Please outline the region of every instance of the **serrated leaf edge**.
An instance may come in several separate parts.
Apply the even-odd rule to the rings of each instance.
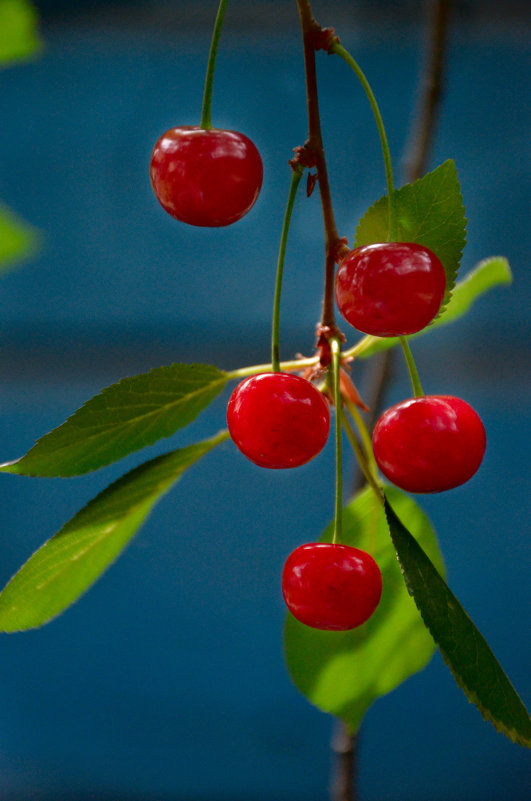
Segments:
[[[513,743],[517,743],[523,747],[531,748],[531,738],[522,737],[515,728],[509,727],[487,710],[479,699],[476,692],[470,689],[467,684],[453,668],[449,659],[438,643],[431,626],[426,619],[422,609],[419,605],[410,585],[410,582],[397,552],[397,558],[408,592],[414,601],[425,625],[433,639],[445,663],[451,672],[457,684],[463,691],[468,701],[476,706],[485,721],[492,723],[497,732],[505,734]],[[476,629],[477,628],[464,608],[446,585],[448,590],[464,614]],[[506,677],[513,690],[525,708],[522,700],[510,680]],[[485,641],[494,659],[498,664],[503,673],[504,672],[495,655]],[[386,500],[389,507],[393,509],[390,503]],[[446,584],[443,578],[440,579]]]
[[[227,373],[212,365],[201,364],[173,363],[160,367],[153,368],[146,373],[124,377],[117,382],[104,388],[86,401],[60,424],[37,439],[32,447],[22,456],[16,459],[0,464],[0,472],[29,477],[47,477],[68,478],[86,474],[110,465],[131,453],[128,453],[118,459],[110,461],[80,473],[73,474],[69,473],[65,474],[61,473],[45,474],[34,472],[22,472],[10,469],[21,462],[51,434],[71,422],[75,416],[98,398],[104,398],[106,394],[116,390],[122,384],[133,380],[139,377],[147,377],[160,370],[182,366],[191,367],[196,366],[216,369],[221,374],[219,378],[195,391],[186,395],[187,399],[199,395],[207,388],[214,388],[219,384],[222,389],[228,380]],[[156,411],[130,418],[122,424],[116,426],[113,430],[118,432],[135,420],[157,414],[167,406],[171,407],[172,402],[158,407]],[[96,437],[104,426],[100,426],[100,430],[86,436],[86,441]],[[56,449],[56,454],[72,446],[67,444]],[[144,449],[147,445],[136,450]]]

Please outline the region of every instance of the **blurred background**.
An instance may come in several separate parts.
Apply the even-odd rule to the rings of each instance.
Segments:
[[[295,2],[229,2],[218,58],[213,105],[214,125],[243,131],[258,145],[264,161],[264,188],[251,214],[229,229],[195,229],[179,224],[160,210],[149,185],[148,162],[155,139],[173,125],[198,124],[215,0],[140,2],[58,2],[40,0],[40,53],[0,72],[0,199],[35,231],[33,255],[0,275],[2,461],[16,458],[106,384],[172,361],[205,361],[226,369],[269,360],[270,314],[278,243],[289,183],[288,157],[307,138],[303,64]],[[332,720],[309,705],[291,684],[282,656],[283,607],[278,584],[284,559],[294,546],[318,536],[333,514],[333,447],[299,471],[262,471],[246,461],[229,442],[192,469],[158,507],[122,557],[81,601],[44,629],[2,637],[0,644],[0,798],[4,801],[287,801],[324,801],[330,780]],[[479,411],[488,431],[488,449],[482,468],[472,482],[445,495],[419,499],[436,526],[452,586],[528,705],[531,700],[529,620],[529,274],[529,130],[530,18],[528,2],[455,1],[444,102],[431,166],[451,157],[456,161],[470,225],[461,276],[487,255],[506,255],[514,272],[514,284],[483,296],[466,318],[415,343],[414,351],[426,391],[460,394]],[[426,669],[374,705],[363,724],[360,742],[360,787],[363,801],[523,801],[529,797],[530,763],[526,753],[493,730],[466,700],[437,654]],[[399,180],[418,97],[418,79],[425,55],[425,2],[315,1],[314,11],[321,24],[334,25],[367,74],[380,103]],[[225,426],[223,398],[180,435],[94,474],[69,481],[1,476],[0,582],[4,583],[33,552],[104,486],[144,459],[210,435]],[[378,140],[365,95],[341,60],[318,57],[322,123],[339,232],[352,239],[358,217],[386,190]],[[282,355],[310,354],[320,308],[323,239],[318,192],[297,201],[290,235],[282,309]],[[410,390],[401,360],[397,359],[386,403],[406,398]],[[354,376],[364,388],[368,372],[360,363]]]

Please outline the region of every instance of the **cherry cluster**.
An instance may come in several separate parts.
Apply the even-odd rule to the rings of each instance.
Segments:
[[[170,129],[155,143],[149,171],[156,198],[170,215],[190,225],[214,227],[229,225],[243,217],[254,205],[262,184],[263,171],[260,155],[252,142],[240,132],[185,126]],[[398,487],[414,493],[440,492],[463,484],[476,472],[483,458],[486,443],[484,427],[477,413],[463,400],[451,396],[433,395],[410,398],[386,410],[375,425],[372,440],[375,459],[383,474]],[[444,267],[435,253],[418,243],[387,242],[354,248],[341,261],[335,279],[336,304],[346,321],[361,332],[379,337],[404,336],[422,330],[437,316],[447,287]],[[300,467],[315,457],[324,447],[330,430],[329,400],[309,379],[283,372],[265,372],[246,378],[233,390],[226,413],[230,435],[238,448],[253,464],[272,469]],[[378,605],[382,590],[382,575],[372,555],[353,547],[336,543],[307,543],[292,551],[285,564],[282,576],[282,594],[291,613],[305,625],[326,630],[349,630],[367,621]]]
[[[481,465],[486,445],[485,431],[481,419],[470,405],[457,397],[432,395],[412,398],[399,403],[384,412],[374,427],[372,441],[375,458],[383,474],[394,484],[407,491],[417,493],[441,492],[458,486],[469,480]],[[343,259],[336,274],[335,291],[337,305],[344,318],[359,331],[380,337],[404,336],[420,331],[432,321],[440,309],[446,288],[445,270],[437,255],[426,247],[413,243],[392,243],[366,245],[354,249]]]

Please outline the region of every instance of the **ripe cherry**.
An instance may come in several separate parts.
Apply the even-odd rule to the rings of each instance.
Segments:
[[[150,176],[154,193],[165,210],[172,216],[183,222],[197,226],[217,227],[231,224],[246,214],[255,203],[262,185],[263,171],[261,158],[255,146],[244,134],[226,130],[183,126],[170,129],[159,138],[153,150],[150,165]]]
[[[418,493],[440,492],[459,486],[471,478],[480,466],[486,448],[486,435],[482,421],[473,408],[463,400],[450,396],[425,396],[402,401],[384,412],[375,426],[372,438],[375,458],[384,475],[393,483],[406,491]]]
[[[374,559],[366,552],[347,545],[326,543],[309,543],[300,546],[291,553],[284,566],[282,577],[282,590],[285,601],[291,613],[301,622],[314,628],[329,630],[347,630],[355,628],[366,622],[378,606],[382,590],[382,579],[380,570]]]
[[[438,257],[429,249],[419,244],[399,242],[367,245],[354,249],[342,260],[336,276],[335,287],[336,302],[341,313],[350,324],[361,332],[382,337],[406,335],[421,330],[434,318],[440,307],[445,293],[446,277],[444,268]]]
[[[330,425],[330,415],[327,401],[314,385],[302,377],[284,373],[275,372],[255,375],[242,381],[234,390],[228,403],[227,418],[230,435],[238,448],[250,460],[261,467],[274,468],[296,467],[306,463],[318,454],[326,443]]]

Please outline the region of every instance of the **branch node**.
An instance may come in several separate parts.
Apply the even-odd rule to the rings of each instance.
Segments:
[[[320,321],[316,326],[316,350],[319,355],[319,363],[322,368],[326,367],[330,364],[332,357],[330,343],[330,339],[337,337],[342,343],[346,341],[346,337],[340,330],[336,324],[330,325],[325,325]]]
[[[296,146],[293,150],[294,154],[293,158],[289,160],[289,164],[293,170],[306,168],[310,169],[316,167],[316,161],[314,148],[311,145],[308,139],[303,146]]]
[[[312,31],[310,41],[311,45],[315,51],[320,50],[324,50],[330,54],[332,47],[336,44],[340,44],[340,39],[337,35],[333,27],[322,28],[316,21],[314,26],[312,26]]]
[[[348,241],[347,237],[343,237],[338,239],[334,245],[334,261],[338,264],[351,252],[351,248],[348,245]]]

